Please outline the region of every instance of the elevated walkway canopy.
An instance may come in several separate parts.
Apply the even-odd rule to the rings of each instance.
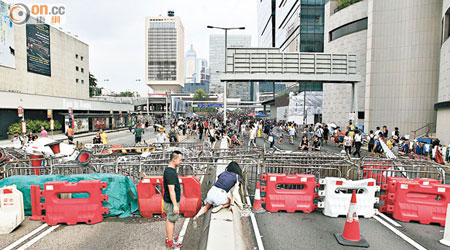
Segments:
[[[361,81],[361,77],[357,72],[357,60],[356,55],[350,54],[321,53],[291,52],[281,52],[276,48],[228,48],[226,53],[226,72],[220,76],[220,80],[225,83],[230,82],[310,82],[324,83],[352,84],[352,104],[350,108],[350,112],[357,112],[358,108],[357,99],[357,83]]]
[[[313,81],[329,83],[355,83],[361,81],[361,77],[357,74],[356,65],[356,55],[347,54],[314,53],[280,52],[275,48],[227,48],[227,62],[225,74],[221,74],[221,81],[232,82],[258,81],[279,82],[304,82]]]

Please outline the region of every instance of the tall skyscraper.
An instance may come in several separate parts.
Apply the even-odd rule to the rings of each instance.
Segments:
[[[213,93],[223,93],[223,85],[220,81],[220,74],[224,73],[225,63],[225,52],[224,35],[210,35],[209,46],[210,79],[210,91]],[[228,48],[236,48],[251,47],[251,35],[227,35],[227,44]]]
[[[290,52],[323,52],[324,26],[324,6],[329,0],[276,0],[275,17],[275,40],[275,47],[279,47],[281,51]]]
[[[176,91],[180,89],[184,86],[184,28],[179,17],[174,16],[174,12],[169,10],[168,16],[146,17],[146,22],[145,29],[146,35],[145,42],[146,68],[145,72],[146,82],[148,86],[158,93],[163,93],[167,91]]]
[[[276,14],[275,16],[276,10],[276,0],[261,0],[257,2],[257,3],[258,33],[258,47],[275,47],[275,43],[276,21],[275,22]]]
[[[192,83],[196,82],[194,78],[193,80],[193,76],[196,72],[197,68],[197,59],[196,52],[193,48],[193,45],[191,45],[190,49],[187,51],[185,61],[185,78],[184,83]]]

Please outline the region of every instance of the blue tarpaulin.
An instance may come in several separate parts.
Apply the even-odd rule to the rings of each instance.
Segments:
[[[18,190],[20,190],[23,194],[25,215],[31,215],[31,204],[30,185],[40,185],[42,191],[44,188],[44,183],[51,181],[68,181],[74,183],[76,183],[82,180],[99,180],[108,183],[108,187],[101,192],[108,195],[108,201],[103,202],[104,206],[109,208],[109,214],[103,216],[108,217],[119,216],[120,218],[129,217],[138,210],[138,201],[136,185],[127,177],[122,175],[98,173],[99,174],[85,174],[61,176],[62,175],[48,175],[34,176],[36,175],[25,176],[19,175],[0,180],[0,187],[12,185],[16,185]],[[78,198],[82,198],[82,194],[75,194],[71,197]]]

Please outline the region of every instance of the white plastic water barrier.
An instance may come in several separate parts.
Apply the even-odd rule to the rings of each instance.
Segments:
[[[330,217],[337,217],[341,215],[347,215],[352,194],[352,190],[356,189],[358,191],[356,195],[357,201],[357,214],[363,216],[366,218],[370,218],[374,216],[376,212],[374,205],[379,202],[379,198],[375,197],[375,192],[380,191],[380,187],[376,185],[376,179],[369,179],[354,181],[341,178],[328,177],[320,180],[320,184],[325,186],[324,190],[319,191],[319,196],[323,197],[323,202],[319,202],[319,208],[323,208],[323,214]]]
[[[24,213],[23,194],[17,189],[15,185],[7,186],[0,188],[0,234],[7,234],[11,232],[24,221]]]

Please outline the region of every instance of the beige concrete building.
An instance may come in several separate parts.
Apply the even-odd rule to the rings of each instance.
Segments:
[[[174,16],[174,12],[170,11],[168,16],[146,17],[145,32],[145,61],[146,65],[145,76],[147,85],[153,89],[157,93],[163,93],[167,91],[176,91],[184,87],[184,28],[179,17]]]
[[[450,38],[450,0],[444,0],[441,14],[442,26],[442,43],[440,51],[440,68],[439,81],[438,102],[434,105],[437,111],[436,132],[437,137],[440,138],[442,143],[450,143]]]
[[[0,91],[37,95],[73,98],[80,98],[84,99],[89,98],[89,46],[77,38],[49,25],[50,57],[50,76],[29,71],[30,63],[27,57],[27,27],[29,25],[14,25],[14,43],[15,67],[5,67],[0,64]]]
[[[363,0],[336,12],[338,1],[332,0],[326,5],[325,26],[325,52],[348,53],[356,53],[358,57],[358,72],[365,78],[360,84],[358,101],[359,107],[358,116],[365,126],[366,131],[385,125],[392,131],[394,127],[399,127],[401,134],[410,134],[421,127],[431,123],[435,123],[436,115],[434,107],[438,94],[442,7],[442,0]],[[350,102],[348,93],[349,87],[334,86],[327,84],[324,88],[324,102],[323,121],[328,122],[338,122],[340,126],[348,123],[346,112]]]

